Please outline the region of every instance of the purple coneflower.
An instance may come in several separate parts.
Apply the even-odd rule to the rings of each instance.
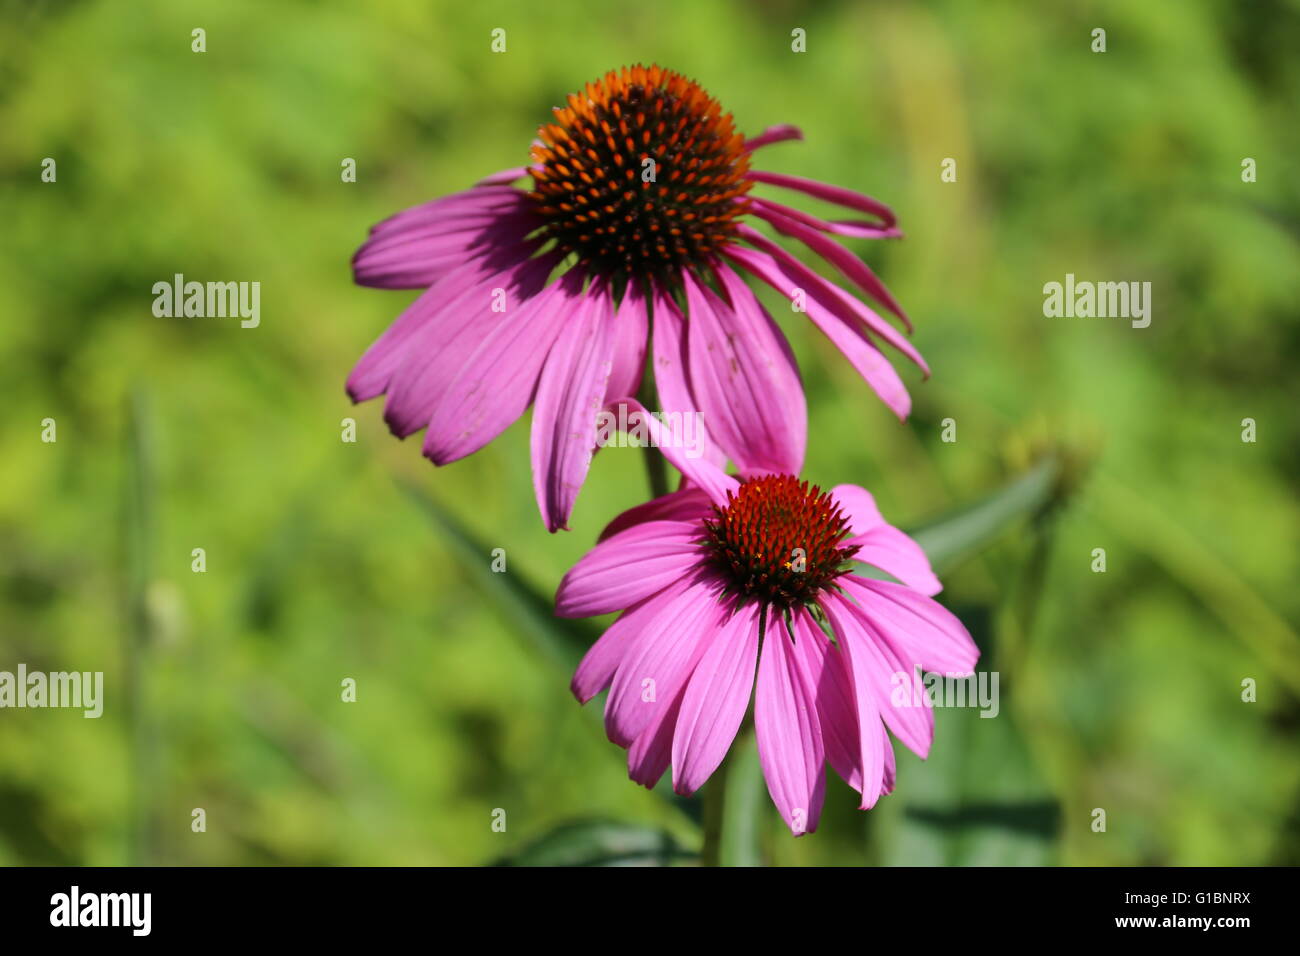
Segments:
[[[693,462],[665,443],[665,453],[689,479],[685,488],[625,512],[608,526],[600,543],[566,574],[557,593],[557,615],[574,618],[623,611],[592,647],[573,676],[572,691],[583,704],[608,687],[604,724],[611,740],[628,750],[630,778],[652,788],[671,763],[674,790],[690,795],[706,781],[727,754],[753,699],[753,719],[760,761],[772,799],[795,835],[815,830],[824,798],[824,761],[861,794],[862,810],[893,789],[896,765],[887,729],[923,759],[928,753],[935,724],[917,669],[953,676],[971,675],[979,652],[959,620],[930,597],[942,588],[918,544],[883,519],[867,490],[844,484],[825,492],[791,475],[766,475],[739,482],[705,460]],[[850,560],[871,565],[901,582],[873,579],[852,572]]]
[[[386,393],[385,420],[399,438],[427,428],[422,451],[439,466],[481,449],[534,404],[531,445],[536,499],[549,530],[565,528],[596,444],[597,411],[610,402],[639,392],[647,347],[651,347],[658,402],[664,411],[702,413],[710,443],[733,461],[742,474],[795,471],[789,455],[802,456],[806,438],[806,409],[798,371],[787,341],[735,267],[756,276],[793,301],[838,348],[900,419],[911,407],[905,386],[876,344],[885,341],[925,369],[924,361],[903,335],[858,297],[820,276],[744,221],[750,214],[805,245],[907,325],[905,314],[870,269],[832,237],[886,238],[899,236],[891,209],[864,194],[810,180],[750,169],[754,149],[802,136],[794,126],[776,126],[747,141],[715,100],[690,79],[655,66],[615,70],[570,97],[532,147],[533,163],[485,178],[471,189],[406,210],[375,226],[352,260],[357,283],[382,288],[427,290],[367,350],[347,381],[348,393],[358,403]],[[847,208],[869,218],[829,221],[749,192],[755,184],[777,187]],[[748,433],[735,427],[735,407],[755,405],[761,427]],[[531,189],[511,185],[529,176]]]

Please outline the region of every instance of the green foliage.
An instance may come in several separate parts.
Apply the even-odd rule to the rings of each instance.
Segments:
[[[833,775],[819,833],[791,840],[759,787],[754,839],[735,852],[779,864],[941,863],[1234,864],[1299,863],[1300,711],[1297,358],[1299,21],[1294,3],[1103,3],[1091,5],[666,2],[646,5],[425,2],[88,3],[10,5],[0,29],[0,315],[0,380],[7,386],[0,444],[0,668],[103,670],[107,708],[99,721],[71,711],[0,711],[0,863],[345,864],[479,863],[533,851],[552,829],[588,819],[578,844],[623,846],[631,857],[700,846],[697,806],[635,787],[595,714],[572,701],[565,661],[603,621],[554,632],[539,609],[611,516],[645,498],[643,463],[634,449],[599,453],[568,534],[546,535],[535,513],[525,419],[482,453],[440,471],[386,432],[379,401],[353,409],[341,388],[354,360],[415,295],[353,287],[347,261],[373,222],[523,160],[536,125],[574,88],[622,62],[657,61],[698,78],[749,131],[794,121],[807,138],[764,149],[759,166],[857,187],[894,205],[907,239],[851,243],[907,307],[934,378],[904,370],[915,412],[901,427],[816,332],[764,292],[802,366],[810,408],[809,479],[867,485],[891,521],[912,529],[934,514],[966,517],[951,533],[979,556],[943,562],[944,602],[963,617],[1002,676],[1003,712],[941,711],[931,761],[900,755],[898,790],[867,815]],[[152,316],[152,284],[175,275],[262,282],[262,326]],[[1153,282],[1153,325],[1042,316],[1042,285],[1065,277]],[[1060,464],[1046,489],[1060,507],[962,511],[1050,460]],[[808,53],[789,52],[793,27],[807,29]],[[491,575],[491,549],[504,548],[510,572]],[[508,53],[490,53],[492,28],[507,29]],[[58,160],[57,184],[39,181],[44,157]],[[357,419],[357,443],[339,441],[342,418]],[[1093,27],[1107,29],[1107,53],[1089,51]],[[58,420],[58,443],[39,441],[44,418]],[[943,158],[957,159],[958,182],[939,181]],[[193,28],[207,29],[207,53],[190,52]],[[1242,158],[1258,161],[1258,182],[1241,182]],[[1257,421],[1258,442],[1241,442],[1241,419]],[[190,831],[193,808],[207,810],[207,832]],[[1245,678],[1258,682],[1258,702],[1241,702]],[[1093,549],[1106,548],[1107,572],[1091,571]],[[509,811],[508,831],[492,830],[493,809]],[[357,160],[357,183],[339,179],[347,157]],[[356,680],[357,703],[340,701],[344,679]],[[1090,828],[1096,807],[1107,809],[1107,833]],[[195,547],[206,549],[207,571],[190,571]]]

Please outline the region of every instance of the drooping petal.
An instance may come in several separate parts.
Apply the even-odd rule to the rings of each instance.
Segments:
[[[782,817],[795,835],[815,832],[824,798],[824,755],[821,727],[816,704],[816,691],[799,655],[795,652],[783,622],[768,625],[760,654],[755,699],[754,717],[758,752],[769,792]]]
[[[750,197],[751,209],[757,216],[765,212],[775,212],[822,232],[853,238],[870,239],[883,239],[902,238],[903,232],[895,226],[888,227],[861,220],[824,220],[805,211],[766,198]]]
[[[732,303],[727,303],[687,272],[683,275],[690,317],[688,323],[688,355],[693,392],[713,436],[743,474],[783,473],[797,474],[802,466],[806,442],[807,417],[803,391],[797,368],[781,333],[748,288],[730,268],[720,263],[716,270]]]
[[[880,741],[884,730],[872,695],[856,695],[844,653],[832,645],[806,608],[798,608],[792,614],[795,638],[795,653],[801,659],[815,690],[826,759],[845,782],[864,796],[860,808],[867,809],[874,805],[880,794],[885,760]],[[873,784],[864,791],[864,765],[866,779]],[[864,736],[860,727],[868,728]]]
[[[934,719],[932,707],[916,672],[915,662],[909,659],[863,615],[860,608],[835,592],[822,592],[818,602],[832,623],[841,651],[845,654],[856,695],[868,694],[873,697],[881,718],[899,740],[924,760],[933,741]],[[863,738],[872,736],[864,730]]]
[[[694,669],[684,695],[674,737],[672,755],[674,792],[691,795],[704,783],[722,761],[730,747],[745,715],[754,685],[757,654],[760,636],[760,608],[751,602],[736,609],[730,618],[716,630],[707,649]]]
[[[803,134],[800,128],[790,124],[781,124],[770,126],[758,135],[746,140],[744,144],[744,149],[750,152],[767,145],[779,142],[803,139]]]
[[[692,672],[701,655],[725,618],[726,608],[719,600],[716,582],[701,574],[694,574],[691,585],[677,599],[660,604],[660,613],[641,630],[614,674],[605,710],[605,727],[610,740],[624,747],[630,746],[657,714],[667,707]]]
[[[567,529],[570,514],[589,469],[597,437],[597,417],[602,408],[611,367],[615,333],[613,303],[606,288],[592,288],[584,298],[576,314],[568,317],[547,357],[535,393],[531,438],[534,488],[541,515],[549,531]]]
[[[461,373],[466,362],[488,334],[506,320],[506,314],[497,310],[497,303],[502,295],[517,308],[540,293],[555,261],[554,255],[526,261],[509,271],[485,277],[456,296],[446,298],[431,317],[407,336],[394,356],[396,363],[386,381],[385,421],[394,434],[403,438],[427,426],[437,405]]]
[[[885,225],[892,225],[898,220],[889,206],[869,196],[844,188],[797,176],[756,170],[750,170],[746,177],[754,181],[789,189],[844,207],[871,214],[880,218]]]
[[[880,632],[896,643],[901,650],[924,670],[952,676],[964,676],[972,673],[979,656],[978,648],[958,618],[936,601],[908,587],[891,582],[872,580],[849,574],[840,576],[837,583],[858,602],[862,612]]]
[[[821,277],[786,250],[747,225],[738,224],[737,235],[768,254],[782,272],[853,328],[878,337],[901,352],[928,376],[928,365],[907,337],[859,299],[853,296],[835,283]]]
[[[615,341],[612,367],[604,400],[605,404],[637,394],[643,375],[649,330],[647,305],[640,282],[629,282],[614,318]]]
[[[778,232],[801,241],[811,250],[838,269],[844,277],[882,304],[902,320],[910,331],[911,323],[894,297],[870,268],[860,259],[845,248],[812,228],[770,207],[756,204],[754,213],[771,224]]]
[[[574,270],[525,302],[508,307],[504,319],[484,336],[432,411],[422,451],[439,465],[463,458],[486,445],[522,414],[532,398],[542,366],[561,328],[584,298],[582,274]]]
[[[727,458],[710,434],[690,382],[687,344],[686,321],[675,301],[661,285],[656,285],[653,298],[653,367],[657,397],[662,413],[687,425],[687,416],[691,416],[698,455],[722,469]]]
[[[627,400],[628,418],[636,427],[644,428],[652,445],[659,448],[664,455],[682,474],[704,490],[715,503],[725,506],[727,491],[735,492],[739,487],[739,482],[703,457],[692,457],[691,449],[683,446],[677,438],[635,400]]]
[[[354,402],[366,401],[386,392],[393,372],[411,356],[411,347],[430,324],[440,324],[440,330],[462,326],[460,315],[451,308],[465,295],[482,285],[488,288],[520,282],[510,277],[528,273],[528,256],[522,253],[503,265],[490,259],[478,259],[440,278],[405,310],[367,350],[351,372],[346,384],[347,392]]]
[[[807,296],[804,307],[809,318],[845,356],[857,371],[887,406],[902,420],[906,419],[911,406],[907,390],[897,372],[876,346],[843,318],[841,314],[828,307],[816,297],[815,290],[804,288]],[[793,299],[796,287],[803,288],[784,274],[770,257],[760,252],[732,245],[723,251],[726,256],[784,295]]]
[[[668,520],[654,520],[631,526],[598,544],[565,574],[557,591],[555,612],[557,616],[567,618],[589,617],[624,609],[683,577],[699,557],[702,528],[699,523]]]

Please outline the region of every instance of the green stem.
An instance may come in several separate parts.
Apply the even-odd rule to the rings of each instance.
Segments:
[[[646,456],[644,460],[651,498],[659,498],[669,493],[668,477],[665,458],[657,448],[647,446],[644,450]],[[648,374],[643,377],[637,397],[638,401],[647,412],[654,412],[657,407],[657,397],[655,388]]]
[[[703,842],[700,857],[700,865],[708,867],[720,866],[724,828],[727,788],[731,758],[730,753],[711,777],[704,788],[703,801]]]

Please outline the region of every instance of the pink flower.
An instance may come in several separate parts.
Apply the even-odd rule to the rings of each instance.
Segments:
[[[709,442],[745,473],[795,470],[789,456],[803,457],[807,414],[798,370],[786,339],[734,267],[756,276],[796,303],[901,419],[911,409],[908,391],[877,345],[883,341],[929,372],[907,338],[863,301],[819,275],[743,221],[751,214],[831,263],[846,279],[910,327],[904,313],[872,271],[833,237],[886,238],[899,236],[891,209],[866,195],[811,180],[750,169],[754,149],[802,136],[793,126],[777,126],[748,141],[733,129],[732,118],[697,84],[671,71],[637,66],[610,73],[569,98],[532,147],[533,164],[491,176],[465,191],[409,209],[378,224],[352,260],[357,283],[381,288],[426,290],[366,352],[346,382],[356,402],[386,394],[385,420],[399,438],[427,428],[422,452],[440,466],[483,448],[534,404],[531,449],[536,497],[549,530],[565,528],[597,443],[597,412],[607,403],[639,392],[647,347],[651,350],[659,405],[666,411],[703,414]],[[863,218],[829,222],[770,199],[748,195],[755,184],[778,187],[847,208]],[[736,406],[754,406],[756,429],[736,428]],[[531,190],[511,185],[526,176]]]
[[[928,754],[935,726],[918,670],[957,676],[971,675],[979,652],[959,620],[930,597],[942,589],[919,545],[883,520],[870,493],[854,485],[839,485],[828,493],[788,475],[765,475],[741,483],[706,461],[693,462],[668,446],[664,452],[689,479],[685,488],[628,511],[612,522],[599,544],[565,575],[557,595],[557,615],[580,617],[623,611],[582,660],[570,686],[581,703],[608,689],[604,720],[609,738],[629,751],[629,776],[651,788],[671,763],[674,790],[690,795],[708,779],[727,753],[752,702],[759,758],[772,799],[795,835],[815,830],[824,798],[824,761],[861,794],[862,810],[895,787],[895,761],[887,730],[923,759]],[[849,569],[850,559],[874,566],[902,583],[863,577]]]

